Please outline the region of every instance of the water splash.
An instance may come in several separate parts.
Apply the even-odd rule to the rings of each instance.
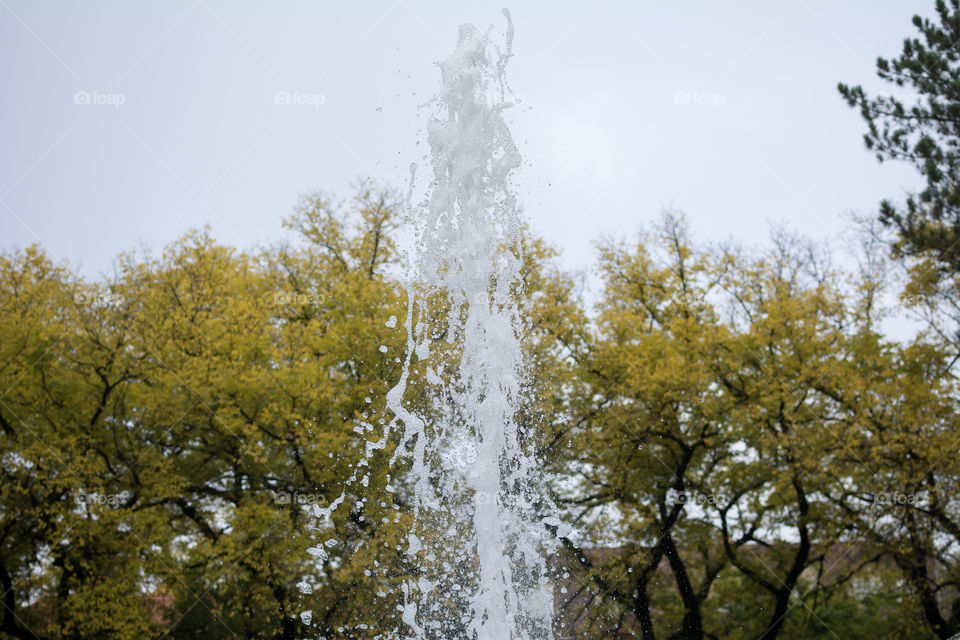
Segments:
[[[552,602],[538,536],[530,533],[531,461],[524,449],[516,421],[522,361],[517,300],[521,261],[514,251],[519,245],[521,223],[508,178],[522,162],[502,113],[509,104],[504,72],[511,53],[513,30],[507,10],[508,27],[504,52],[493,46],[487,34],[470,25],[461,26],[456,51],[439,65],[444,89],[434,102],[435,114],[428,126],[434,180],[418,233],[417,279],[428,290],[448,295],[447,341],[462,345],[458,369],[445,386],[447,428],[428,429],[425,420],[407,414],[401,404],[409,364],[388,405],[404,423],[403,442],[412,444],[417,522],[446,525],[446,536],[433,536],[427,545],[411,532],[409,553],[417,554],[422,566],[441,568],[427,573],[407,595],[404,620],[419,637],[460,637],[496,640],[550,638]],[[412,310],[407,322],[408,348],[421,357],[429,353],[431,341],[411,323]]]
[[[367,444],[367,457],[384,448],[395,429],[403,432],[390,466],[409,456],[414,524],[408,535],[406,552],[414,561],[418,575],[403,585],[402,635],[425,639],[516,640],[552,640],[552,595],[543,554],[542,528],[532,506],[538,500],[532,476],[536,466],[525,447],[517,420],[523,368],[519,306],[521,222],[509,177],[522,162],[502,113],[510,104],[504,73],[511,54],[513,31],[509,13],[504,9],[508,27],[502,51],[473,25],[461,25],[456,50],[440,64],[443,90],[430,104],[434,113],[427,126],[433,176],[427,200],[417,207],[410,207],[416,221],[416,244],[413,252],[404,329],[408,340],[400,380],[386,397],[394,416],[379,440]],[[403,401],[419,370],[435,393],[430,411],[409,409]],[[437,306],[447,308],[444,322],[427,317]],[[330,515],[342,498],[316,515]]]

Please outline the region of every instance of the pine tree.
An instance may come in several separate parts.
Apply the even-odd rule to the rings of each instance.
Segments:
[[[880,206],[880,221],[896,231],[899,237],[896,247],[898,255],[931,259],[938,272],[944,275],[960,274],[960,110],[960,0],[938,0],[936,4],[937,22],[917,15],[912,20],[920,36],[905,39],[900,57],[893,60],[877,58],[877,75],[897,88],[890,94],[869,96],[861,86],[838,85],[838,90],[851,107],[858,107],[869,128],[864,137],[867,148],[875,152],[879,161],[897,160],[912,163],[924,177],[927,185],[918,193],[910,194],[903,206],[884,199]]]

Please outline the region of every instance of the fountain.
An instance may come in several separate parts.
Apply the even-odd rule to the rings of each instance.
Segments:
[[[510,56],[513,32],[509,11],[503,10],[508,24],[504,51],[494,46],[487,34],[470,25],[461,25],[456,50],[439,65],[444,89],[430,104],[434,113],[427,126],[433,175],[428,198],[419,206],[408,202],[417,240],[409,256],[407,315],[403,324],[407,347],[400,380],[386,398],[393,415],[378,441],[367,443],[367,458],[386,447],[393,433],[401,436],[390,467],[407,458],[406,485],[412,486],[413,520],[405,551],[420,571],[403,585],[402,627],[389,637],[486,640],[538,640],[552,638],[553,595],[544,558],[544,527],[533,506],[545,504],[533,480],[534,463],[515,420],[524,377],[520,337],[522,321],[519,300],[521,222],[508,179],[521,160],[502,113],[510,105],[504,73]],[[404,405],[404,395],[420,370],[435,399],[429,415],[422,415]],[[427,300],[440,300],[447,314],[441,331],[426,314]],[[329,516],[344,496],[316,514]],[[348,483],[364,472],[359,467]]]

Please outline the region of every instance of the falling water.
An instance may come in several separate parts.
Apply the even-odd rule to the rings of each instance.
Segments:
[[[368,453],[384,448],[392,431],[403,433],[390,465],[396,469],[404,459],[410,468],[408,484],[412,486],[414,525],[409,532],[405,551],[419,570],[403,587],[402,637],[484,640],[538,640],[551,638],[552,596],[543,555],[542,524],[532,511],[537,495],[532,477],[535,465],[524,444],[516,419],[522,387],[521,315],[517,300],[520,283],[520,218],[508,179],[522,161],[502,115],[509,103],[504,71],[510,57],[513,32],[508,11],[504,10],[508,27],[503,51],[473,25],[461,25],[456,50],[440,64],[443,89],[431,103],[435,112],[427,126],[433,176],[425,203],[409,208],[416,221],[417,241],[411,257],[406,321],[407,352],[399,382],[388,394],[387,405],[394,415],[379,442],[368,444]],[[409,409],[403,401],[419,370],[434,390],[434,406],[428,411]],[[439,330],[426,309],[445,306],[446,318]]]

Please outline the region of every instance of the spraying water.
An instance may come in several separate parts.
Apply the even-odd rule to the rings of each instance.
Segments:
[[[543,555],[542,527],[531,506],[537,496],[531,477],[536,465],[526,450],[516,419],[522,377],[521,320],[517,301],[521,266],[519,252],[521,223],[508,178],[522,161],[501,112],[509,105],[504,72],[511,53],[513,30],[508,11],[504,10],[508,25],[505,50],[493,46],[487,34],[470,25],[461,25],[456,50],[440,64],[443,86],[427,128],[433,175],[427,202],[411,210],[417,222],[406,318],[407,352],[399,382],[387,395],[387,405],[394,415],[380,440],[367,445],[367,455],[385,446],[392,430],[403,430],[391,464],[408,455],[414,520],[405,551],[419,570],[403,587],[402,636],[433,639],[536,640],[552,638],[552,596]],[[429,416],[408,409],[403,401],[416,365],[420,365],[436,399]],[[447,314],[440,331],[427,315],[428,304],[416,304],[417,299],[441,299]]]

